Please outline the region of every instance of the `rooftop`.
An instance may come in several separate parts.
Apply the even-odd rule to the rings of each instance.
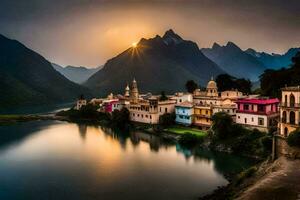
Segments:
[[[178,107],[185,107],[192,108],[193,107],[193,103],[186,101],[185,101],[181,103],[176,105]]]
[[[280,89],[283,91],[300,91],[300,86],[293,86],[287,87],[287,86],[283,88]]]
[[[254,98],[250,99],[240,99],[235,102],[240,103],[256,104],[270,104],[279,103],[279,99],[275,98],[270,99],[260,98]]]

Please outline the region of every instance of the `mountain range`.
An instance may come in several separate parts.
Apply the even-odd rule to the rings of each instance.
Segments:
[[[205,55],[212,60],[217,64],[225,71],[231,75],[240,78],[247,78],[253,81],[258,80],[258,76],[266,69],[265,65],[259,61],[251,55],[245,52],[232,42],[228,42],[225,46],[221,46],[215,42],[211,48],[205,48],[201,49],[204,54]]]
[[[300,48],[291,48],[285,53],[281,55],[282,54],[275,54],[273,53],[271,54],[263,52],[258,52],[253,49],[250,48],[245,51],[245,52],[253,56],[254,57],[268,68],[273,69],[278,69],[283,67],[287,67],[291,65],[291,58],[296,55],[297,52],[300,51]]]
[[[63,75],[70,80],[76,83],[80,84],[84,83],[87,79],[102,68],[104,66],[100,66],[95,68],[88,68],[81,66],[80,67],[70,66],[63,67],[57,64],[53,63],[52,64],[52,65],[56,71],[57,71]]]
[[[258,52],[250,48],[245,51],[232,42],[228,42],[226,45],[222,46],[216,43],[215,42],[211,48],[202,48],[201,51],[209,58],[221,67],[225,71],[229,74],[239,78],[246,78],[252,81],[257,82],[261,74],[267,69],[276,69],[284,67],[289,67],[291,63],[291,58],[296,55],[300,48],[293,48],[289,49],[286,53],[282,54],[270,54],[263,52]]]
[[[86,86],[100,94],[106,94],[110,92],[117,93],[123,92],[127,82],[131,82],[134,77],[139,85],[139,89],[143,92],[150,91],[156,93],[161,91],[172,92],[184,90],[184,86],[187,80],[194,80],[203,85],[212,77],[225,72],[216,64],[205,56],[201,51],[195,42],[183,39],[172,30],[168,30],[162,37],[158,35],[154,38],[146,39],[142,38],[139,42],[136,47],[132,47],[113,58],[107,61],[103,68],[90,77],[84,84]]]
[[[28,48],[16,40],[12,40],[0,34],[0,107],[32,105],[40,105],[48,103],[63,102],[76,99],[81,94],[87,94],[88,89],[70,81],[54,69],[49,61],[37,53]]]

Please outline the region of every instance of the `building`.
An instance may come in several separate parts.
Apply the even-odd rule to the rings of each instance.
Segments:
[[[300,127],[300,86],[296,86],[298,87],[288,87],[282,88],[282,95],[280,107],[280,121],[279,126],[281,135],[286,137],[293,131]]]
[[[205,130],[209,129],[210,128],[212,124],[212,120],[211,120],[213,112],[212,110],[212,106],[210,105],[195,105],[194,108],[194,118],[193,125],[197,126],[202,129]]]
[[[167,113],[172,113],[176,110],[175,109],[176,100],[170,99],[164,101],[160,101],[158,96],[154,96],[148,97],[150,96],[146,95],[146,98],[140,98],[139,96],[137,84],[136,80],[133,80],[132,85],[130,92],[129,104],[126,105],[130,113],[130,120],[136,122],[152,124],[158,124],[159,122],[159,117],[164,114]]]
[[[75,107],[76,110],[80,110],[82,107],[87,105],[87,100],[85,99],[84,98],[82,94],[79,99],[77,101]]]
[[[250,128],[256,128],[260,130],[261,131],[267,132],[271,127],[275,127],[277,124],[278,119],[279,115],[278,109],[279,101],[277,98],[270,99],[262,98],[257,98],[251,99],[253,98],[248,98],[246,99],[240,99],[236,102],[238,106],[236,114],[236,123],[237,123]]]
[[[186,101],[187,102],[193,102],[193,95],[189,93],[177,92],[179,93],[175,93],[172,97],[171,95],[170,99],[175,100],[176,100],[176,104],[178,104]]]
[[[175,108],[176,120],[175,118],[176,123],[188,126],[192,125],[193,121],[193,117],[194,113],[193,103],[186,101],[181,103],[180,103],[175,106]]]
[[[242,92],[235,90],[224,91],[220,93],[218,91],[217,84],[212,78],[208,83],[205,91],[197,90],[194,93],[193,98],[195,114],[194,119],[194,125],[195,125],[204,130],[209,128],[212,124],[211,118],[215,113],[220,112],[225,112],[230,115],[231,115],[234,121],[236,120],[236,116],[237,104],[234,102],[238,99],[243,97]]]
[[[241,98],[243,98],[243,93],[236,90],[228,90],[230,91],[225,91],[221,92],[221,100],[219,104],[213,106],[213,114],[217,113],[218,112],[224,112],[232,116],[232,117],[235,122],[236,118],[236,114],[237,106],[236,101]]]

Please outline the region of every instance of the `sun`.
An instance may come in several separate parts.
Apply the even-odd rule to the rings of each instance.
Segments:
[[[136,48],[137,46],[137,42],[133,42],[132,45],[133,48]]]

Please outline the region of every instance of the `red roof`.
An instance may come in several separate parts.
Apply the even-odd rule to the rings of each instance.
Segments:
[[[279,103],[279,99],[275,98],[271,98],[273,99],[240,99],[235,102],[238,103],[253,104],[272,104]]]

